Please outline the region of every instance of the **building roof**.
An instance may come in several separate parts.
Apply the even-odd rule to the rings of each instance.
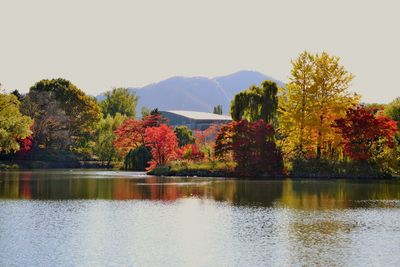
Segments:
[[[160,111],[163,112],[167,112],[186,117],[191,119],[198,120],[206,120],[225,121],[230,121],[233,119],[229,116],[216,114],[212,113],[204,112],[193,111],[175,110],[168,110],[166,111]]]

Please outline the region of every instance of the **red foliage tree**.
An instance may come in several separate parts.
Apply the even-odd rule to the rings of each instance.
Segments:
[[[168,119],[163,117],[161,113],[155,112],[154,111],[149,115],[147,116],[142,119],[144,128],[151,127],[157,127],[163,124],[167,124],[168,123]]]
[[[145,133],[145,141],[146,145],[151,149],[151,153],[153,158],[150,162],[150,166],[147,170],[151,170],[158,166],[164,166],[172,160],[177,158],[178,154],[178,145],[177,138],[173,130],[168,126],[163,124],[158,127],[150,127],[146,128]]]
[[[231,152],[233,155],[233,159],[236,163],[236,173],[241,176],[252,176],[269,175],[267,176],[279,175],[283,173],[283,165],[282,156],[280,152],[277,148],[273,140],[274,132],[272,125],[260,120],[253,122],[249,122],[246,120],[241,120],[239,121],[235,121],[227,125],[223,126],[217,136],[215,149],[217,157],[224,157],[226,154]]]
[[[396,122],[389,118],[389,117],[377,115],[374,109],[369,109],[361,106],[347,110],[345,118],[337,119],[332,126],[337,129],[342,136],[345,154],[354,160],[365,161],[372,158],[374,154],[381,152],[386,147],[393,148],[394,144],[394,136],[397,130]]]

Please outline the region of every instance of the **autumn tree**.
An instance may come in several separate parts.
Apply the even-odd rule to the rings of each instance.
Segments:
[[[261,85],[261,87],[257,86],[253,86],[246,90],[236,94],[231,104],[231,115],[233,120],[237,120],[246,119],[250,121],[256,121],[262,119],[268,123],[272,123],[275,117],[277,109],[278,101],[277,95],[278,91],[278,88],[275,82],[269,81],[264,81]]]
[[[153,169],[158,166],[164,166],[172,160],[177,157],[178,144],[176,135],[170,127],[165,124],[160,125],[162,126],[154,127],[150,127],[146,128],[145,135],[145,140],[146,146],[150,147],[153,160],[150,161],[150,165],[149,170]]]
[[[279,115],[279,133],[281,137],[281,144],[284,151],[290,157],[301,157],[330,158],[335,156],[335,151],[340,142],[340,138],[331,127],[334,120],[343,117],[347,109],[356,105],[359,100],[359,96],[350,93],[348,89],[354,76],[346,70],[340,63],[340,58],[335,56],[331,56],[324,52],[323,53],[314,55],[304,51],[296,60],[292,61],[292,67],[290,81],[285,90],[280,98]]]
[[[113,88],[112,90],[105,93],[105,99],[100,103],[103,113],[104,118],[109,114],[113,117],[118,113],[125,116],[134,118],[136,115],[136,108],[139,97],[133,92],[129,92],[128,88]]]
[[[15,152],[25,147],[22,145],[24,144],[21,140],[25,139],[31,135],[30,125],[32,124],[32,120],[27,116],[22,115],[19,110],[20,103],[16,96],[13,94],[0,93],[0,152],[10,153],[11,152]]]
[[[136,120],[131,118],[127,118],[119,127],[117,127],[115,131],[116,137],[114,141],[114,145],[117,149],[119,156],[123,157],[129,153],[129,151],[133,150],[145,144],[145,129],[143,120]]]
[[[119,156],[124,158],[126,168],[132,168],[136,170],[142,170],[144,165],[143,163],[145,159],[149,159],[149,153],[150,147],[148,147],[145,141],[146,133],[146,129],[150,127],[158,127],[166,123],[167,119],[163,118],[161,113],[156,109],[152,111],[151,110],[150,114],[144,117],[140,120],[129,118],[124,121],[115,131],[116,137],[114,141],[114,145],[116,148]]]
[[[205,155],[205,153],[204,152],[200,150],[200,148],[197,144],[193,143],[189,143],[180,148],[179,155],[180,158],[188,160],[197,161],[204,159]]]
[[[250,122],[246,120],[239,120],[223,126],[219,132],[216,139],[215,150],[216,156],[223,159],[227,154],[232,153],[233,159],[236,164],[235,170],[238,175],[243,176],[261,176],[265,175],[269,176],[280,175],[283,173],[283,166],[282,157],[273,140],[275,132],[271,124],[267,124],[265,121],[261,120]]]
[[[203,152],[206,159],[212,162],[214,159],[214,142],[217,135],[222,125],[218,124],[211,124],[207,129],[203,130],[196,130],[194,131],[195,141],[196,146]]]
[[[386,116],[375,115],[373,109],[369,109],[361,106],[356,108],[351,108],[347,110],[345,118],[336,119],[332,127],[338,130],[342,138],[346,154],[354,160],[363,161],[373,160],[373,158],[378,156],[384,152],[385,148],[394,148],[394,136],[397,130],[396,122]]]
[[[88,96],[81,90],[67,80],[59,78],[50,80],[41,80],[31,87],[29,92],[23,101],[21,109],[24,113],[34,119],[33,134],[34,148],[39,149],[52,149],[56,151],[66,150],[78,153],[78,154],[87,155],[91,153],[97,123],[101,117],[100,108],[94,99]]]

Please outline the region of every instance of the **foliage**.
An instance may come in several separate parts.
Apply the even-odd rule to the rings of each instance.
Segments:
[[[194,131],[195,139],[195,144],[199,147],[200,151],[204,153],[204,157],[209,161],[213,161],[214,159],[214,142],[217,135],[221,127],[221,125],[217,124],[211,124],[208,128],[203,131],[198,130]]]
[[[18,152],[17,153],[18,156],[23,157],[27,155],[28,155],[32,148],[33,140],[32,135],[29,136],[24,138],[17,139],[17,141],[19,144],[20,148]]]
[[[178,144],[176,136],[172,129],[166,125],[163,124],[157,127],[147,127],[145,131],[145,141],[146,145],[151,149],[152,159],[149,163],[150,163],[148,170],[154,169],[157,166],[164,166],[172,160],[177,157]]]
[[[149,150],[146,146],[142,145],[132,150],[125,156],[124,164],[125,166],[125,170],[145,171],[149,166],[149,161],[151,161],[151,154]]]
[[[322,159],[305,159],[297,158],[292,161],[292,165],[290,171],[290,176],[298,178],[379,178],[388,177],[392,175],[386,170],[381,168],[378,164],[356,161],[337,161]]]
[[[393,138],[397,130],[396,122],[385,116],[380,116],[374,115],[373,109],[368,109],[361,106],[359,107],[350,109],[346,112],[346,116],[347,117],[335,120],[334,128],[337,128],[343,140],[345,153],[354,160],[365,161],[373,159],[373,157],[383,153],[385,148],[394,148],[394,143]]]
[[[115,131],[116,137],[113,145],[117,148],[119,156],[125,156],[129,151],[137,148],[144,145],[145,129],[144,124],[142,120],[138,120],[127,118]]]
[[[181,148],[180,153],[180,157],[183,159],[195,161],[198,161],[204,158],[205,155],[204,154],[196,144],[187,144]]]
[[[213,113],[216,114],[221,115],[223,114],[222,105],[218,105],[213,108]]]
[[[147,117],[145,116],[151,115],[151,109],[150,109],[146,107],[142,107],[141,110],[141,114],[142,118]]]
[[[397,97],[397,98],[388,104],[387,104],[385,109],[384,111],[385,115],[389,116],[390,117],[395,121],[398,123],[399,129],[400,127],[400,97]]]
[[[292,61],[292,67],[290,81],[286,89],[280,97],[279,104],[279,126],[280,144],[284,152],[288,158],[307,158],[311,157],[320,158],[336,158],[341,152],[337,150],[340,145],[340,136],[332,129],[331,125],[335,120],[344,116],[347,109],[356,105],[359,101],[359,96],[348,92],[353,76],[339,62],[339,57],[331,56],[324,52],[320,54],[313,55],[305,51],[296,60]]]
[[[112,90],[105,93],[105,99],[100,103],[103,113],[104,118],[109,114],[113,117],[118,113],[125,116],[134,118],[136,115],[136,108],[139,97],[133,92],[129,92],[128,88],[113,88]]]
[[[153,110],[150,115],[145,117],[140,120],[129,118],[124,121],[115,131],[116,137],[114,143],[114,145],[117,149],[119,156],[123,157],[127,155],[129,151],[133,150],[145,144],[145,134],[146,128],[151,127],[157,127],[165,123],[166,119],[161,116],[163,115],[157,111],[159,110]]]
[[[180,148],[189,144],[193,144],[195,142],[195,138],[193,135],[192,131],[190,130],[185,126],[179,126],[175,127],[174,131],[178,139],[178,144]]]
[[[116,113],[115,117],[110,116],[112,115],[107,115],[107,117],[100,120],[97,125],[96,130],[96,137],[94,149],[94,153],[100,161],[106,162],[107,166],[109,166],[111,162],[117,158],[117,152],[114,146],[115,135],[114,131],[123,123],[126,117],[118,113]]]
[[[264,81],[261,87],[255,86],[250,87],[250,88],[235,95],[234,99],[231,104],[231,115],[233,120],[237,120],[246,119],[250,121],[256,121],[262,119],[267,122],[272,123],[274,118],[276,114],[278,103],[277,92],[278,94],[278,88],[275,82],[269,81]]]
[[[23,101],[21,108],[22,112],[34,119],[33,132],[33,149],[51,149],[55,151],[67,150],[76,152],[79,154],[89,154],[93,145],[93,138],[95,135],[95,127],[101,116],[100,108],[94,99],[88,96],[69,81],[60,78],[49,80],[41,80],[31,87],[29,92]]]
[[[281,175],[283,172],[283,166],[282,157],[273,140],[274,132],[272,125],[260,120],[253,122],[248,122],[247,119],[233,122],[222,127],[216,139],[215,152],[217,157],[222,158],[227,154],[232,152],[234,162],[237,164],[235,170],[238,175],[242,176]]]
[[[150,127],[155,127],[159,126],[163,124],[167,124],[168,123],[168,119],[163,117],[162,115],[163,114],[159,112],[157,108],[155,109],[154,109],[149,113],[151,114],[142,118],[143,122],[145,128]]]
[[[21,147],[21,143],[18,141],[26,138],[31,135],[30,125],[32,124],[32,120],[27,116],[22,115],[19,110],[20,103],[15,95],[11,94],[6,94],[0,93],[0,152],[10,153],[12,151],[17,152]]]

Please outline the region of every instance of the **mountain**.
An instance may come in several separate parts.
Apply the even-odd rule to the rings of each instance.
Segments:
[[[250,87],[252,84],[258,85],[265,80],[274,80],[279,86],[283,86],[282,82],[265,75],[259,72],[253,71],[240,71],[229,75],[212,78],[200,77],[187,77],[177,76],[152,84],[139,88],[129,88],[130,92],[135,92],[139,97],[137,110],[139,115],[142,107],[147,107],[151,109],[156,108],[160,110],[189,110],[194,111],[213,112],[213,106],[222,105],[224,114],[229,114],[230,107],[230,103],[235,94]],[[103,94],[96,97],[100,100],[104,98]]]

